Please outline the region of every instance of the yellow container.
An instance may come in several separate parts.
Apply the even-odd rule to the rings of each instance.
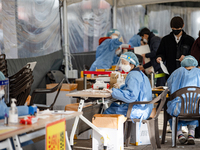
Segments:
[[[81,78],[83,78],[84,77],[83,72],[82,70],[81,72]],[[91,78],[91,74],[87,74],[87,78]]]

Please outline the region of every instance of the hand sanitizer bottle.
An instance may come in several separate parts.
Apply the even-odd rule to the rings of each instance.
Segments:
[[[16,99],[11,99],[12,103],[9,111],[9,123],[18,123],[18,111],[15,103]]]

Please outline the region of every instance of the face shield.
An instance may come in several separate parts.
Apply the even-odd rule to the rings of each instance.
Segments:
[[[3,101],[7,104],[9,104],[9,79],[7,78],[4,79],[6,80],[0,80],[0,101],[3,100],[5,100]]]
[[[130,62],[132,64],[136,64],[135,60],[134,60],[129,56],[122,54],[120,57],[120,58],[116,66],[116,69],[114,70],[121,71],[122,71],[124,67],[124,66],[128,66],[129,65],[130,67]],[[128,71],[123,70],[126,72]]]

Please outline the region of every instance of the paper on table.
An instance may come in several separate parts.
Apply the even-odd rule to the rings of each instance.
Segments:
[[[76,112],[74,111],[56,111],[51,114],[70,114]]]
[[[5,133],[10,132],[19,128],[20,127],[16,127],[4,126],[0,126],[0,134],[4,134]]]
[[[169,74],[169,73],[166,67],[163,63],[163,61],[160,61],[160,64],[161,68],[165,74]]]

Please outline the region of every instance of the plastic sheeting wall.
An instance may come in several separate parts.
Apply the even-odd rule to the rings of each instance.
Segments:
[[[57,0],[17,0],[17,7],[18,13],[17,24],[18,46],[18,57],[21,58],[39,56],[51,53],[61,49],[60,40],[61,39],[60,32],[60,26],[59,5],[59,1]]]
[[[96,48],[99,44],[98,42],[100,37],[105,36],[107,32],[111,29],[112,25],[111,12],[111,8],[109,4],[104,0],[83,0],[82,2],[70,5],[67,9],[68,9],[67,14],[68,19],[69,45],[70,52],[73,53],[85,52],[94,51],[96,50]]]
[[[59,1],[57,0],[15,0],[1,0],[3,3],[3,9],[6,9],[2,17],[1,8],[0,10],[1,18],[3,17],[8,23],[4,25],[1,29],[3,29],[4,37],[8,37],[8,42],[11,46],[5,46],[5,39],[4,42],[5,50],[1,51],[6,53],[7,58],[23,58],[39,56],[48,54],[57,51],[61,49],[60,23],[59,6]],[[10,25],[8,16],[15,19],[14,24]],[[11,51],[12,45],[16,47],[14,51]],[[17,42],[14,42],[13,38],[15,38]],[[13,11],[16,12],[17,13],[13,13]],[[0,6],[2,6],[1,4],[0,2]]]
[[[159,30],[158,31],[159,36],[163,37],[171,32],[170,23],[171,18],[175,16],[181,16],[183,19],[185,24],[184,29],[186,32],[188,34],[195,38],[199,37],[198,36],[198,33],[200,29],[200,12],[199,8],[193,8],[183,7],[173,6],[155,5],[149,5],[148,7],[147,5],[148,17],[149,28],[150,30],[155,29]]]
[[[117,9],[117,28],[120,32],[123,37],[124,41],[124,43],[128,43],[128,42],[133,35],[138,33],[140,28],[144,26],[145,8],[141,5],[135,5],[137,6],[132,6],[128,7],[120,8]]]
[[[2,16],[2,1],[0,0],[0,54],[2,50],[4,50],[3,36],[3,29]]]

